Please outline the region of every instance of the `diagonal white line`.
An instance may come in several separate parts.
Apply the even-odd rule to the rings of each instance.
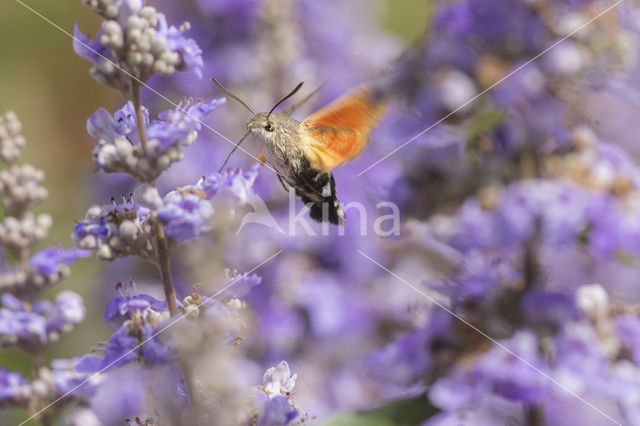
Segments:
[[[202,125],[226,141],[235,146],[237,144],[201,120],[191,114],[186,110],[171,100],[167,97],[140,80],[118,65],[75,37],[75,36],[52,21],[20,0],[14,0],[18,3],[45,21],[94,53],[109,63],[144,87],[184,113],[188,116],[197,121]],[[239,149],[247,154],[257,161],[262,162],[242,147],[237,148]],[[262,163],[268,168],[277,173],[268,163]]]
[[[137,350],[146,343],[165,331],[178,322],[185,318],[191,313],[196,311],[189,311],[186,313],[182,313],[174,318],[165,326],[143,341],[133,348],[128,351],[88,378],[29,417],[17,425],[21,426],[33,419],[46,410],[58,402],[71,394],[88,382],[99,376],[99,375],[131,353]],[[259,264],[247,272],[242,276],[238,277],[213,295],[204,299],[199,306],[203,306],[211,300],[216,297],[239,281],[243,279],[246,275],[251,273],[265,264],[283,252],[284,250],[281,249]]]
[[[560,383],[525,359],[516,354],[506,346],[493,338],[450,309],[422,291],[399,276],[358,249],[355,249],[358,253],[408,286],[426,298],[469,327],[501,348],[520,361],[544,377],[552,382],[560,388],[576,398],[605,417],[615,424],[622,426],[622,424],[608,415],[588,401],[584,399],[574,392],[564,386]]]
[[[417,134],[389,153],[358,173],[357,176],[361,175],[377,165],[404,147],[465,107],[496,87],[512,76],[544,55],[561,43],[571,37],[584,28],[622,3],[625,0],[618,0],[612,5],[608,7],[586,22],[581,25],[571,32],[545,49],[534,57],[518,67],[473,97],[457,108]]]

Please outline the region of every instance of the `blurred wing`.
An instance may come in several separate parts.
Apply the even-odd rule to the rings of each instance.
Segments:
[[[375,97],[372,89],[366,86],[352,91],[311,115],[301,123],[298,132],[306,155],[312,167],[324,171],[329,171],[357,157],[367,146],[370,134],[380,121],[386,109],[386,103],[383,99]]]

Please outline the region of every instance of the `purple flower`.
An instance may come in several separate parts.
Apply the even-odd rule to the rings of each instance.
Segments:
[[[25,303],[16,297],[9,293],[2,293],[1,299],[2,301],[2,307],[8,309],[12,311],[25,311],[26,309]]]
[[[79,294],[68,290],[60,293],[56,298],[48,314],[47,321],[47,333],[67,331],[73,326],[80,323],[85,318],[86,310],[82,298]]]
[[[528,365],[521,361],[520,357],[538,369],[544,371],[545,367],[537,352],[537,339],[535,335],[525,332],[520,332],[504,343],[516,356],[499,347],[495,346],[485,354],[480,356],[473,364],[460,366],[447,376],[435,382],[429,393],[430,400],[443,409],[453,411],[463,408],[489,392],[493,392],[507,399],[519,401],[529,404],[536,404],[548,391],[549,383],[545,377]]]
[[[103,357],[91,354],[83,356],[78,363],[75,369],[81,373],[89,373],[102,372],[115,367],[121,366],[131,361],[137,360],[139,356],[136,346],[140,343],[138,337],[130,335],[130,329],[124,324],[110,337],[105,348]]]
[[[155,371],[144,370],[133,363],[122,368],[110,371],[104,375],[104,381],[91,401],[91,407],[98,417],[100,425],[108,424],[112,425],[124,423],[122,419],[133,418],[139,416],[143,418],[147,412],[147,405],[149,394],[148,381],[150,375],[155,375]],[[84,423],[77,426],[86,426]]]
[[[601,394],[608,394],[611,379],[610,362],[605,348],[599,338],[597,332],[590,324],[582,323],[567,323],[554,339],[556,361],[555,370],[552,376],[557,379],[566,387],[578,393],[589,390]]]
[[[7,346],[19,344],[24,347],[40,348],[51,341],[55,341],[63,332],[67,332],[84,319],[85,309],[82,299],[78,294],[70,291],[62,291],[53,303],[46,301],[37,301],[32,305],[21,302],[7,292],[2,295],[3,306],[0,310],[0,345]]]
[[[18,311],[13,311],[4,308],[0,308],[0,345],[4,347],[18,344],[39,347],[45,345],[47,341],[46,319],[42,316],[32,312]]]
[[[223,292],[221,297],[227,296],[233,298],[240,298],[246,296],[250,292],[252,288],[259,285],[262,281],[262,277],[254,273],[250,274],[246,273],[236,274],[228,276],[226,286],[230,286]]]
[[[88,3],[106,19],[103,23],[95,42],[89,37],[81,33],[77,24],[75,28],[74,51],[94,64],[91,72],[92,76],[101,83],[126,93],[128,93],[130,76],[121,69],[145,82],[154,74],[166,74],[193,69],[197,76],[201,78],[203,65],[202,52],[194,40],[186,37],[184,33],[190,26],[186,23],[179,28],[168,25],[164,14],[158,12],[154,7],[146,5],[141,1],[127,1],[108,2],[108,4],[98,2]]]
[[[426,327],[408,332],[400,336],[388,346],[369,355],[364,359],[368,368],[375,377],[391,383],[408,386],[419,383],[434,373],[438,373],[438,367],[443,359],[453,357],[451,349],[459,344],[455,341],[454,318],[444,311],[432,312],[430,320]]]
[[[167,302],[158,300],[147,294],[134,294],[122,288],[123,286],[120,282],[117,287],[122,295],[112,299],[107,306],[104,320],[114,329],[118,329],[126,321],[132,319],[134,315],[139,315],[146,316],[148,310],[159,311],[163,311],[167,310]]]
[[[29,384],[20,372],[13,372],[4,368],[0,368],[0,407],[4,406],[21,405],[26,404],[31,392],[29,388]]]
[[[207,232],[211,229],[210,222],[214,212],[213,206],[209,200],[204,197],[204,193],[190,193],[178,190],[171,192],[164,197],[164,205],[158,209],[158,216],[166,225],[167,231],[170,236],[177,240],[188,240]]]
[[[259,163],[244,172],[240,169],[229,169],[221,174],[217,173],[201,179],[196,185],[188,185],[171,192],[164,197],[162,206],[158,207],[158,216],[166,225],[168,234],[177,240],[188,240],[196,237],[211,230],[211,220],[214,214],[213,200],[216,204],[225,203],[233,207],[246,203],[252,191],[252,186],[257,176]]]
[[[72,237],[76,246],[82,249],[97,250],[98,257],[109,260],[130,255],[136,255],[150,259],[153,255],[153,247],[151,243],[152,231],[151,226],[148,222],[150,212],[148,208],[139,205],[130,197],[121,204],[116,204],[114,199],[112,205],[98,206],[93,206],[88,210],[84,221],[76,223]]]
[[[464,42],[469,42],[476,39],[488,48],[503,54],[518,54],[527,56],[528,52],[537,53],[539,49],[543,48],[544,36],[544,29],[542,20],[535,14],[529,12],[526,7],[506,0],[492,0],[484,2],[480,0],[466,0],[447,5],[440,10],[434,19],[435,32],[447,36],[453,36]],[[450,46],[454,49],[459,50],[459,46]]]
[[[107,60],[115,60],[115,58],[110,50],[105,47],[100,41],[101,37],[101,33],[99,32],[95,42],[87,35],[83,34],[79,28],[79,24],[77,22],[74,27],[74,34],[73,47],[75,52],[80,56],[95,64],[98,64]]]
[[[123,92],[129,91],[130,83],[130,78],[123,72],[119,68],[120,66],[114,53],[101,42],[102,36],[102,31],[98,32],[95,42],[88,35],[82,34],[77,22],[74,27],[74,31],[73,50],[80,56],[91,62],[94,65],[90,71],[91,76],[99,83]]]
[[[375,377],[390,383],[405,385],[409,385],[421,380],[430,365],[430,359],[428,349],[428,343],[429,335],[421,330],[416,330],[408,333],[398,338],[393,342],[382,349],[370,354],[365,358],[365,362],[368,368]]]
[[[141,333],[142,339],[145,343],[142,347],[142,356],[146,361],[157,364],[166,364],[175,360],[177,351],[176,347],[168,337],[162,335],[154,336],[166,325],[163,323],[147,323],[142,328]]]
[[[526,181],[510,187],[505,191],[501,203],[496,225],[497,229],[502,229],[501,237],[505,243],[520,244],[532,237],[535,230],[535,224],[537,220],[541,221],[542,231],[545,237],[557,243],[562,243],[575,238],[587,225],[587,219],[586,212],[587,200],[580,188],[562,182],[546,181]]]
[[[182,159],[184,148],[194,142],[202,122],[216,107],[225,102],[225,98],[215,99],[208,103],[190,100],[183,101],[176,109],[163,111],[156,120],[149,121],[148,112],[144,109],[147,140],[146,150],[140,144],[137,120],[133,105],[130,101],[112,116],[105,109],[100,109],[87,120],[87,132],[100,141],[93,152],[98,168],[108,173],[119,172],[128,173],[141,182],[153,182],[173,163]]]
[[[168,27],[164,15],[160,14],[158,25],[158,33],[167,40],[169,51],[178,52],[181,57],[181,62],[176,68],[182,71],[193,69],[198,78],[202,78],[202,70],[204,66],[202,55],[202,50],[193,39],[185,37],[183,29],[179,29],[173,26]]]
[[[577,319],[578,315],[578,310],[572,298],[565,294],[561,293],[556,293],[536,291],[530,291],[524,295],[521,305],[523,314],[529,324],[536,326],[550,327],[553,331],[559,328],[564,324]]]
[[[123,290],[119,284],[123,296],[115,298],[108,304],[105,319],[116,330],[106,344],[103,357],[91,354],[84,356],[78,364],[77,370],[84,373],[100,371],[120,366],[135,360],[144,360],[151,363],[165,364],[175,360],[175,347],[169,338],[164,335],[154,335],[163,328],[169,318],[167,303],[156,299],[146,294],[133,295]]]
[[[256,163],[252,167],[245,171],[238,168],[230,168],[220,173],[213,174],[201,180],[195,187],[202,189],[209,198],[218,195],[226,199],[229,198],[233,199],[238,203],[245,203],[251,191],[251,189],[257,177],[260,164]]]
[[[33,255],[30,260],[31,266],[40,274],[46,277],[55,274],[61,273],[60,265],[72,265],[77,259],[91,255],[91,251],[81,250],[76,248],[66,249],[59,247],[52,247],[40,251]]]
[[[201,101],[185,100],[174,110],[165,110],[159,114],[159,119],[151,121],[147,127],[147,133],[150,140],[156,140],[160,141],[160,150],[165,151],[171,147],[181,142],[187,141],[192,138],[192,132],[201,130],[201,122],[217,107],[225,103],[225,98],[219,98],[206,103]]]
[[[605,256],[617,250],[634,252],[640,252],[640,245],[635,237],[640,235],[640,226],[636,225],[616,198],[600,191],[589,191],[565,180],[544,180],[540,179],[515,183],[503,190],[494,206],[483,208],[477,200],[471,199],[466,201],[454,221],[454,232],[449,228],[443,236],[460,250],[467,251],[478,248],[499,247],[505,249],[519,248],[534,235],[538,226],[544,240],[552,245],[565,246],[582,244],[585,236],[587,244],[599,255]]]
[[[273,398],[269,398],[260,393],[256,393],[254,400],[254,406],[258,414],[257,426],[280,426],[289,424],[294,419],[298,416],[298,413],[287,398],[283,396],[277,396]]]
[[[78,358],[71,359],[54,359],[51,363],[51,367],[54,378],[54,384],[60,395],[63,395],[72,392],[74,396],[79,397],[84,399],[88,399],[94,395],[102,381],[102,377],[98,376],[92,377],[92,375],[84,373],[80,373],[75,369],[80,359]]]

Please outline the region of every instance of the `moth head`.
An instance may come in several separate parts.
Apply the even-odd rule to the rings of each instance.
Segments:
[[[263,113],[255,114],[253,118],[248,123],[249,130],[256,133],[269,140],[272,140],[277,133],[283,129],[283,125],[287,123],[288,114],[284,114],[274,113],[275,109],[281,104],[299,91],[303,84],[301,81],[292,91],[278,101],[271,109],[268,113]]]
[[[249,120],[247,124],[248,129],[254,134],[268,139],[275,135],[280,128],[282,124],[279,114],[269,114],[265,112],[263,113],[258,113]]]
[[[261,113],[255,114],[253,110],[243,101],[237,96],[222,86],[215,78],[211,78],[211,81],[228,96],[237,101],[254,115],[247,124],[249,130],[235,146],[221,167],[220,172],[224,167],[233,153],[251,132],[272,142],[279,129],[284,129],[286,122],[282,117],[288,117],[288,114],[283,114],[273,113],[279,105],[294,95],[302,86],[304,82],[301,82],[288,94],[277,102],[268,113]]]

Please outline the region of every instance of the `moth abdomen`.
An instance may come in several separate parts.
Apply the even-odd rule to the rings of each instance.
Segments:
[[[294,186],[297,194],[309,209],[311,218],[320,222],[328,222],[338,225],[344,225],[346,222],[344,212],[337,197],[337,192],[334,178],[332,173],[320,171],[309,167],[305,169],[300,173],[294,176],[295,181]]]

